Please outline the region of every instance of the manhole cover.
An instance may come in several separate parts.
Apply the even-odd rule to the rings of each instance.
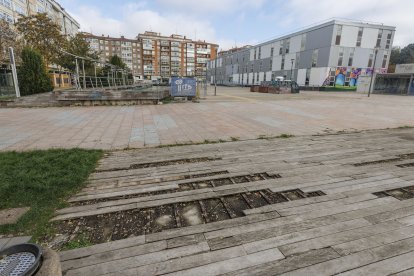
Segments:
[[[28,276],[32,275],[36,272],[39,267],[41,258],[41,250],[38,246],[30,244],[22,244],[10,247],[0,252],[0,276]]]

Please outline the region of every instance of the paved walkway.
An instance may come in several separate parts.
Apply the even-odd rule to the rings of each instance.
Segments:
[[[72,238],[83,237],[100,244],[85,248],[61,252],[62,267],[65,275],[264,275],[395,275],[414,275],[414,129],[400,129],[325,136],[304,136],[287,139],[259,140],[217,144],[112,152],[101,161],[96,171],[90,177],[88,186],[70,200],[72,206],[58,211],[55,219],[67,226],[58,228]]]
[[[0,250],[2,250],[17,244],[26,243],[30,241],[31,237],[32,236],[20,236],[22,237],[4,238],[0,238]]]
[[[75,147],[109,149],[140,148],[140,147],[223,139],[228,140],[232,137],[243,139],[254,139],[262,135],[273,135],[288,134],[301,135],[359,129],[374,129],[393,128],[408,125],[414,125],[414,97],[372,95],[371,99],[363,95],[344,93],[330,93],[304,92],[299,95],[272,95],[247,92],[248,88],[232,88],[218,87],[218,96],[212,96],[213,91],[210,87],[208,98],[200,103],[169,104],[160,106],[100,107],[0,109],[0,150],[19,150],[42,149],[54,147],[67,148]]]

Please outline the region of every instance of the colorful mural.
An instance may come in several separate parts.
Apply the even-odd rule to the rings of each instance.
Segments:
[[[335,85],[344,86],[345,86],[346,75],[347,73],[348,68],[346,67],[339,67],[336,69],[335,76]]]
[[[362,68],[352,68],[351,70],[349,86],[352,87],[353,87],[357,86],[358,82],[358,79],[362,72]]]

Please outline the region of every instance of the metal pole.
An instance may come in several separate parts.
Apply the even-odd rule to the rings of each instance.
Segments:
[[[86,77],[85,68],[84,61],[82,58],[82,63],[83,77],[83,84],[85,91],[86,89]]]
[[[9,47],[10,60],[11,64],[13,79],[15,89],[16,97],[19,98],[21,97],[20,92],[18,80],[16,66],[15,62],[14,51],[12,47]]]
[[[94,63],[94,69],[95,79],[95,83],[96,85],[94,86],[98,87],[98,81],[97,76],[96,63]]]
[[[207,79],[208,76],[207,72],[208,74],[207,65],[206,63],[205,79],[204,82],[204,97],[208,96],[207,95]]]
[[[78,60],[76,57],[75,61],[76,65],[76,85],[78,90],[82,90],[79,88],[81,88],[80,86],[80,82],[79,67]]]
[[[294,59],[291,59],[291,73],[290,80],[293,81],[293,78],[292,80],[293,76],[293,67]]]
[[[218,95],[217,94],[217,57],[216,55],[215,64],[215,74],[214,81],[215,87],[214,96]]]
[[[373,68],[371,78],[368,94],[368,97],[370,97],[372,87],[373,83],[373,80],[375,72],[375,68],[376,60],[378,52],[378,48],[376,48],[375,51],[373,66]]]

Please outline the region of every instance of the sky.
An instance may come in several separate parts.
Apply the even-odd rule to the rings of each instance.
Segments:
[[[226,50],[235,46],[254,45],[298,30],[302,28],[334,18],[371,22],[397,27],[394,46],[405,46],[414,42],[413,21],[414,0],[375,0],[343,1],[321,0],[316,1],[302,0],[175,0],[138,0],[134,1],[126,0],[58,0],[62,5],[81,25],[81,30],[93,33],[97,35],[108,35],[118,37],[122,35],[128,38],[135,38],[138,34],[147,31],[159,32],[163,35],[180,34],[192,39],[203,40],[219,44],[221,50]]]

